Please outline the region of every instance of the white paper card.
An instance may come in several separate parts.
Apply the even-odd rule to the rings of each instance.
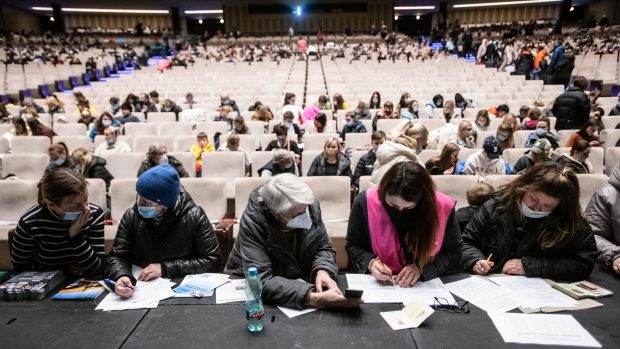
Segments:
[[[245,279],[236,279],[232,280],[217,288],[216,293],[216,304],[219,304],[233,302],[242,302],[246,301],[245,286]]]
[[[529,344],[559,345],[600,348],[601,344],[570,315],[566,315],[503,313],[488,314],[500,333],[505,342]]]
[[[488,312],[505,312],[519,307],[523,302],[519,295],[503,288],[491,282],[478,277],[469,277],[462,280],[450,283],[444,285],[445,288],[454,294]]]
[[[452,295],[448,291],[444,289],[442,281],[438,278],[424,282],[417,282],[414,287],[406,288],[395,285],[378,282],[372,275],[366,274],[346,274],[348,288],[363,290],[364,292],[362,297],[365,303],[400,303],[407,304],[416,299],[422,299],[426,304],[431,305],[435,302],[435,297],[440,298],[445,298],[447,302],[454,303],[455,301]]]
[[[280,306],[276,306],[289,318],[291,318],[313,312],[317,310],[316,308],[309,308],[301,310],[286,307]]]
[[[222,277],[221,274],[198,274],[194,275],[187,275],[178,287],[174,289],[175,295],[176,298],[185,297],[208,297],[212,296],[215,289],[228,281],[228,276]]]

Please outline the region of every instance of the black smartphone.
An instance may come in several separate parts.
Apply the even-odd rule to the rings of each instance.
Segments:
[[[363,290],[350,289],[346,289],[344,294],[346,298],[361,298],[363,294]]]

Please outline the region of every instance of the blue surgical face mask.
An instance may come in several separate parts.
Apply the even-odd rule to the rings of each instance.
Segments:
[[[312,226],[312,222],[309,215],[308,210],[307,208],[306,211],[303,213],[297,216],[288,222],[286,226],[289,228],[296,229],[308,229]]]
[[[498,135],[497,134],[497,139],[501,142],[503,142],[507,140],[508,138],[508,136],[504,135],[500,135],[502,134]]]
[[[63,219],[66,221],[75,221],[77,218],[82,212],[83,211],[74,211],[76,212],[65,211],[64,214]]]
[[[55,166],[59,166],[63,164],[65,161],[65,159],[60,158],[58,159],[52,161],[52,162]]]
[[[146,206],[138,206],[138,211],[140,215],[141,216],[146,219],[149,219],[154,218],[157,216],[157,212],[156,207]]]
[[[548,216],[552,213],[551,211],[547,212],[543,212],[535,211],[529,208],[526,204],[522,202],[521,205],[522,214],[526,217],[535,219],[544,218]]]
[[[545,128],[538,128],[537,127],[536,132],[538,136],[542,136],[546,135],[547,131],[547,129]]]

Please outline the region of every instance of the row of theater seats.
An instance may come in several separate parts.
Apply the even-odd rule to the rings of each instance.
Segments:
[[[244,154],[240,152],[214,152],[202,154],[203,168],[202,176],[209,178],[222,178],[227,180],[228,186],[227,195],[231,198],[235,196],[233,182],[235,178],[245,177],[246,171],[246,164]],[[40,179],[49,163],[49,156],[45,154],[27,154],[4,154],[0,173],[4,177],[11,174],[23,179]],[[125,153],[109,154],[106,159],[107,163],[106,167],[116,179],[130,178],[136,178],[139,167],[146,158],[145,153]],[[593,166],[594,174],[610,174],[612,170],[620,160],[620,147],[613,147],[606,150],[598,147],[592,148],[589,159]],[[252,164],[251,177],[259,177],[257,170],[273,158],[273,152],[263,151],[255,151],[249,153]],[[190,177],[194,177],[195,158],[193,153],[187,152],[169,152],[168,154],[178,159],[183,165]],[[507,161],[512,169],[520,157],[525,155],[527,148],[513,148],[504,150],[503,159]],[[305,150],[303,155],[301,175],[306,176],[313,160],[322,151],[316,150]],[[424,163],[431,158],[440,154],[440,150],[423,150],[418,156],[419,162]],[[362,156],[366,154],[367,150],[359,150],[351,152],[351,168],[352,172]],[[472,154],[481,150],[479,149],[464,149],[459,152],[459,159],[465,161]],[[555,150],[555,155],[569,154],[570,148],[559,148]]]
[[[337,252],[337,262],[341,269],[347,269],[348,259],[345,250],[345,241],[352,194],[347,177],[306,177],[302,179],[310,186],[321,205],[323,220]],[[235,188],[234,205],[234,212],[227,212],[226,180],[219,178],[182,178],[181,182],[197,204],[204,208],[207,215],[214,223],[227,215],[240,219],[246,206],[251,191],[263,184],[267,178],[235,178],[234,183]],[[16,180],[12,181],[0,181],[0,217],[0,221],[16,222],[26,210],[36,203],[36,180]],[[120,220],[126,209],[132,207],[135,201],[135,186],[137,179],[114,179],[110,187],[111,203],[111,213],[114,224],[105,227],[106,252],[110,249]],[[456,209],[467,206],[466,189],[478,180],[473,176],[432,176],[438,190],[456,199]],[[607,182],[608,177],[604,175],[578,175],[580,186],[580,205],[584,210],[593,193]],[[0,230],[0,270],[11,269],[8,248],[8,232],[15,225],[1,225]],[[105,207],[106,201],[104,181],[97,179],[89,179],[89,200],[97,205]],[[513,180],[517,176],[489,176],[485,180],[496,189]],[[360,190],[366,190],[370,184],[370,177],[364,176],[360,182]],[[238,231],[238,223],[232,227],[233,239]]]

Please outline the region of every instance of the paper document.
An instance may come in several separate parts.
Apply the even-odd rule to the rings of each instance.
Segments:
[[[216,304],[219,304],[233,302],[245,302],[246,298],[245,289],[245,279],[236,279],[232,280],[217,288],[216,293]]]
[[[174,297],[174,293],[171,288],[175,283],[167,279],[159,278],[149,281],[139,281],[136,283],[133,295],[129,298],[123,298],[112,292],[111,292],[100,302],[96,308],[96,310],[102,310],[106,311],[149,308],[156,308],[160,300]]]
[[[212,296],[215,289],[228,281],[228,275],[216,274],[198,274],[194,275],[187,275],[183,280],[179,286],[174,289],[175,297],[208,297]]]
[[[532,308],[553,307],[576,307],[577,301],[565,294],[552,288],[547,282],[539,278],[529,278],[525,276],[496,276],[487,278],[502,288],[519,294],[524,302],[520,307]]]
[[[276,306],[289,318],[291,318],[299,316],[305,314],[313,312],[317,310],[316,308],[309,308],[301,310],[286,307],[280,306]]]
[[[373,276],[368,274],[346,274],[348,288],[363,290],[364,292],[362,297],[365,303],[400,303],[407,304],[416,299],[422,299],[426,304],[431,305],[435,303],[435,297],[440,298],[444,298],[451,304],[455,302],[454,298],[448,291],[444,289],[442,281],[438,278],[424,282],[417,282],[414,287],[405,288],[387,283],[382,283],[375,280]]]
[[[473,276],[462,280],[443,285],[449,291],[467,301],[488,312],[505,312],[517,308],[524,302],[518,294],[505,289],[491,282],[478,277]]]
[[[556,345],[574,346],[600,348],[601,344],[570,315],[529,314],[509,313],[489,313],[489,316],[500,333],[505,342],[529,344]]]
[[[416,328],[420,326],[424,320],[426,320],[435,311],[422,299],[417,299],[412,302],[407,304],[403,309],[395,311],[385,312],[379,313],[393,330],[398,330],[408,328]]]

